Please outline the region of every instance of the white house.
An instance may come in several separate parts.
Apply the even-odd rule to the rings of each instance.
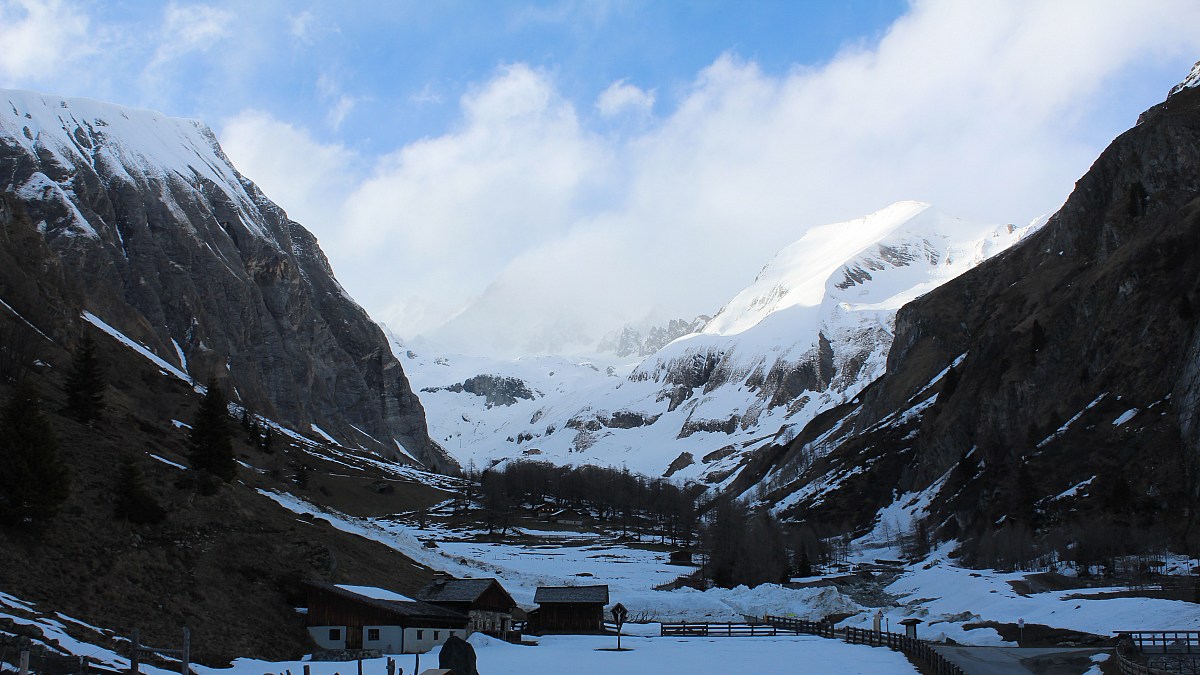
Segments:
[[[414,600],[387,590],[370,587],[339,585],[311,581],[306,583],[308,595],[307,629],[320,650],[339,652],[363,652],[381,654],[424,653],[443,643],[452,635],[465,638],[469,636],[469,616],[427,603]]]

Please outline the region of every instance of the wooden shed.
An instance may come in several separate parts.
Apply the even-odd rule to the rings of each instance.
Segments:
[[[529,614],[529,633],[595,633],[603,631],[604,609],[609,600],[609,589],[607,585],[594,585],[590,586],[537,587],[534,600],[539,606]]]
[[[550,514],[548,520],[554,523],[579,526],[591,524],[592,520],[591,516],[575,509],[561,509]]]
[[[470,616],[470,630],[485,633],[506,639],[511,629],[516,602],[495,578],[469,579],[458,579],[439,577],[416,593],[415,599]]]
[[[308,600],[306,622],[310,636],[323,651],[333,653],[358,653],[362,655],[397,653],[423,653],[442,643],[452,635],[466,639],[469,634],[467,615],[427,603],[416,601],[383,589],[329,584],[317,581],[305,582]]]

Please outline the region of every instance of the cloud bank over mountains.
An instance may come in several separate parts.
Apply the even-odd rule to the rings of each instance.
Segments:
[[[710,314],[752,280],[763,262],[814,225],[852,219],[902,199],[922,200],[972,221],[1024,223],[1056,208],[1102,147],[1184,75],[1200,53],[1200,6],[1189,0],[1028,0],[964,3],[953,0],[917,0],[883,34],[845,46],[826,61],[770,70],[736,49],[717,58],[685,82],[638,81],[635,74],[616,78],[596,96],[583,99],[571,70],[517,61],[470,73],[451,122],[415,141],[400,125],[360,129],[364,111],[383,103],[353,87],[346,67],[331,62],[309,86],[323,110],[311,128],[244,98],[253,64],[282,64],[318,40],[338,38],[340,27],[301,7],[269,2],[252,9],[225,3],[176,3],[123,27],[78,3],[0,0],[0,78],[9,86],[50,87],[89,76],[98,93],[119,102],[120,64],[141,62],[135,78],[145,90],[167,96],[188,86],[187,69],[195,58],[212,61],[211,73],[236,99],[250,102],[236,115],[209,120],[235,164],[319,238],[346,289],[404,339],[426,336],[476,352],[513,353],[578,349],[625,322]],[[403,93],[408,105],[454,106],[455,97],[437,86]],[[345,142],[351,129],[372,143]],[[278,88],[300,86],[283,73]]]

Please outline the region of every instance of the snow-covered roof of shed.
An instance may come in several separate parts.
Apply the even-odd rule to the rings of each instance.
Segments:
[[[535,593],[534,602],[540,604],[569,603],[591,603],[608,604],[609,598],[609,585],[593,585],[591,586],[538,587]]]

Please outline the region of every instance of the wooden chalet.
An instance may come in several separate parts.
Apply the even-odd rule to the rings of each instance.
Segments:
[[[691,550],[687,549],[677,549],[670,552],[669,557],[670,564],[681,565],[693,565],[693,554]]]
[[[495,578],[470,579],[458,579],[439,577],[423,588],[416,595],[417,600],[467,615],[470,619],[469,627],[471,631],[481,632],[505,639],[512,629],[513,612],[517,605],[511,596]]]
[[[548,517],[549,522],[567,525],[571,525],[580,526],[591,523],[592,518],[586,514],[574,509],[567,508],[558,510],[550,514]]]
[[[534,600],[539,606],[529,613],[529,632],[542,634],[547,633],[592,633],[603,632],[604,608],[609,602],[609,589],[607,585],[551,587],[537,587]]]
[[[427,603],[413,600],[381,589],[339,586],[317,581],[305,582],[308,600],[306,623],[310,635],[321,650],[332,656],[358,655],[363,656],[402,653],[423,653],[444,642],[452,635],[465,639],[469,634],[469,617],[465,614]]]

